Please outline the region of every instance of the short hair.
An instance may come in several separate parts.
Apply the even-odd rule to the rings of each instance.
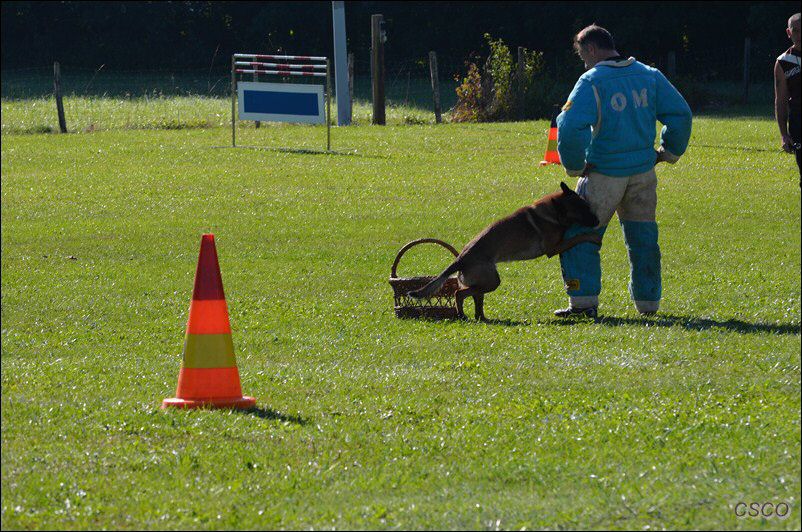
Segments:
[[[580,46],[584,46],[588,44],[593,44],[599,48],[604,49],[614,50],[615,46],[613,38],[609,31],[604,28],[599,26],[594,23],[578,32],[574,38],[574,49],[578,52]]]
[[[797,13],[793,15],[788,19],[788,28],[791,28],[793,22],[799,22],[801,16],[800,13]]]

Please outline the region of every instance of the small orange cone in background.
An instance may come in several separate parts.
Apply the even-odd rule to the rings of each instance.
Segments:
[[[557,147],[558,132],[557,128],[556,119],[560,111],[559,106],[555,106],[548,135],[548,142],[544,160],[540,162],[540,166],[544,166],[550,164],[561,164]]]
[[[255,398],[243,396],[234,354],[229,319],[213,234],[203,234],[186,332],[183,356],[175,398],[164,399],[161,407],[194,408],[202,407],[247,409],[255,406]]]

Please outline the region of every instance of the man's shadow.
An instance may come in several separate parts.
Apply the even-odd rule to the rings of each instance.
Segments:
[[[782,335],[800,335],[800,323],[792,323],[771,324],[763,323],[751,323],[736,319],[731,319],[723,321],[707,318],[700,318],[687,316],[667,315],[659,315],[655,317],[641,317],[637,318],[619,317],[599,317],[594,320],[597,324],[607,326],[641,325],[646,326],[671,327],[679,326],[687,330],[702,331],[713,329],[722,329],[743,334],[768,333]],[[573,321],[565,320],[551,322],[553,324],[570,325]]]

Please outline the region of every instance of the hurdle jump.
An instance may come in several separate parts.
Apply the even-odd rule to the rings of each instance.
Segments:
[[[236,119],[245,120],[319,124],[325,121],[327,128],[327,151],[330,151],[330,118],[331,96],[330,63],[328,57],[277,55],[236,53],[232,55],[231,72],[232,124],[232,146],[236,148]],[[259,75],[278,76],[283,78],[298,77],[326,78],[325,83],[326,104],[324,113],[323,97],[324,86],[320,84],[272,83],[257,81],[250,82],[238,80],[238,75],[251,74],[257,79]]]

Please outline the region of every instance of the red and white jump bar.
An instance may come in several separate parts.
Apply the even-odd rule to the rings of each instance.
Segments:
[[[278,70],[301,70],[305,71],[322,70],[326,68],[326,65],[310,65],[292,64],[276,63],[254,62],[237,61],[234,66],[242,66],[261,67],[272,68]]]
[[[249,54],[242,54],[238,53],[233,55],[235,59],[243,59],[266,60],[289,60],[312,61],[321,61],[325,62],[327,59],[326,57],[304,56],[295,56],[273,55]]]
[[[236,69],[235,72],[241,74],[264,74],[268,75],[271,74],[280,75],[321,77],[325,77],[328,75],[324,72],[304,72],[285,70],[265,70],[243,69]]]

